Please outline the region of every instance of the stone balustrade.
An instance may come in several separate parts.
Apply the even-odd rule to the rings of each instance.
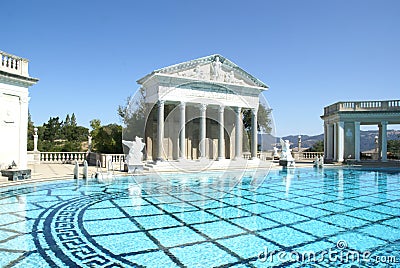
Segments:
[[[0,51],[0,71],[4,71],[5,72],[19,75],[27,77],[29,77],[28,70],[28,64],[30,62],[26,59],[7,53],[6,52]]]
[[[81,164],[86,158],[86,152],[40,152],[40,163],[63,163],[61,164],[68,163],[73,163],[76,161]]]
[[[385,101],[362,101],[342,102],[338,102],[324,108],[324,116],[332,114],[336,112],[347,111],[400,111],[400,100],[387,100]]]
[[[99,160],[101,164],[101,167],[109,169],[117,170],[115,169],[123,170],[125,162],[125,155],[123,154],[100,154]],[[112,166],[110,167],[109,168],[110,162]]]
[[[300,159],[307,160],[314,160],[318,157],[324,156],[324,152],[301,152],[300,155]]]

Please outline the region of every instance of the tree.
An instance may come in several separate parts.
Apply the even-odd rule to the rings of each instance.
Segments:
[[[395,159],[399,159],[400,157],[400,140],[388,140],[387,143],[387,148],[388,156],[391,158]]]
[[[28,112],[28,122],[27,139],[27,149],[28,151],[32,151],[34,148],[33,138],[34,130],[34,124],[31,118],[31,115],[29,111]]]
[[[270,134],[272,130],[271,123],[272,122],[271,117],[271,109],[269,109],[262,104],[260,102],[259,107],[259,108],[257,112],[257,130],[260,132],[267,133],[265,134]],[[244,109],[242,117],[244,128],[248,134],[251,132],[252,125],[251,121],[252,115],[252,110],[250,109]]]
[[[66,126],[70,126],[71,124],[71,120],[69,114],[67,114],[66,118],[63,125]]]
[[[93,146],[95,151],[103,153],[123,153],[122,144],[122,126],[115,124],[110,124],[105,126],[101,126],[100,120],[94,118],[90,123],[93,129],[91,133],[93,140]]]
[[[151,109],[153,108],[152,105],[145,102],[145,93],[146,93],[144,88],[140,88],[138,92],[133,97],[129,96],[126,100],[124,105],[118,106],[117,112],[120,118],[124,125],[123,132],[123,139],[128,140],[134,140],[135,136],[142,137],[145,135],[144,130],[145,130],[147,117],[150,113]]]
[[[324,152],[324,141],[322,140],[318,140],[320,141],[316,141],[307,151],[312,152]]]
[[[62,124],[63,123],[59,122],[59,117],[50,117],[50,118],[47,123],[45,123],[43,124],[42,133],[43,140],[47,140],[51,142],[53,142],[57,139],[60,139],[61,130]]]
[[[74,127],[76,127],[77,126],[76,117],[74,113],[72,113],[71,118],[71,120],[70,125]]]

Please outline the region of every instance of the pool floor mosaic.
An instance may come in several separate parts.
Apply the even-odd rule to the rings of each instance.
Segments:
[[[290,169],[266,173],[262,184],[255,184],[251,176],[238,181],[225,174],[192,175],[171,175],[163,178],[151,177],[133,177],[117,178],[109,183],[98,183],[93,180],[63,181],[5,188],[0,189],[0,267],[271,267],[327,267],[355,265],[359,267],[400,267],[400,173],[395,171],[340,169]],[[361,258],[356,260],[340,258],[349,252]],[[303,256],[304,251],[315,254],[314,259]],[[361,257],[366,253],[371,252],[367,259]],[[332,259],[328,252],[337,252]]]

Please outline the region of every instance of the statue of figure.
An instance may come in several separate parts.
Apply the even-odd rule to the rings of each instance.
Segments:
[[[143,155],[142,151],[145,147],[145,143],[143,143],[142,138],[140,138],[136,136],[134,141],[129,141],[123,140],[122,143],[129,148],[129,152],[126,156],[125,161],[128,166],[128,173],[132,166],[132,168],[136,169],[139,167],[137,166],[142,166],[142,159]]]
[[[200,65],[197,65],[193,71],[194,73],[192,77],[199,78],[197,79],[202,79],[204,78],[203,73],[200,69]]]
[[[234,71],[232,69],[231,71],[225,74],[225,82],[230,83],[234,83],[235,81],[234,75]]]
[[[211,80],[219,81],[221,74],[221,67],[222,63],[220,61],[218,55],[212,63],[211,66]]]
[[[280,139],[281,147],[282,145],[282,150],[281,154],[280,161],[287,161],[287,166],[294,166],[294,158],[292,157],[289,140],[285,140]]]
[[[278,159],[279,158],[278,149],[275,145],[273,148],[274,152],[273,155],[273,159]]]

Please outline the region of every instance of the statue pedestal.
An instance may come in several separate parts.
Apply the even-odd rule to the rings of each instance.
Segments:
[[[283,160],[279,160],[279,165],[282,166],[287,167],[294,166],[294,161]]]
[[[142,173],[144,168],[144,165],[142,164],[127,164],[128,172],[130,174]]]

